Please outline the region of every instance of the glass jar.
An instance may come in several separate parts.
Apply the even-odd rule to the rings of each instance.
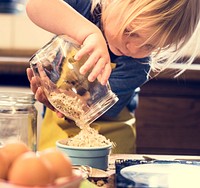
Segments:
[[[27,93],[21,92],[0,92],[0,146],[10,142],[17,141],[22,141],[27,144],[27,145],[31,150],[35,152],[37,149],[37,111],[34,105],[35,103],[34,95],[31,93],[25,92]]]
[[[42,87],[49,101],[56,109],[64,114],[68,118],[75,121],[76,125],[80,127],[87,124],[90,124],[115,104],[118,100],[117,96],[112,92],[109,83],[105,85],[101,85],[97,79],[93,82],[89,82],[87,78],[89,73],[85,75],[80,74],[79,71],[80,67],[84,64],[88,57],[84,57],[77,61],[74,58],[74,56],[81,47],[74,41],[70,38],[66,36],[60,35],[55,37],[48,43],[42,48],[35,53],[30,60],[30,65],[34,73]]]

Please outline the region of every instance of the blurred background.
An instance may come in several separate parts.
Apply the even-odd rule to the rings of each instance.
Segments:
[[[26,68],[29,67],[29,60],[33,53],[34,53],[45,44],[52,38],[53,34],[47,32],[41,29],[32,23],[29,19],[26,14],[25,9],[26,0],[0,0],[0,35],[1,33],[0,42],[0,91],[16,91],[23,92],[21,91],[30,92],[29,83],[26,74]],[[38,127],[40,126],[42,119],[43,106],[38,102],[35,103],[36,107],[38,111]],[[39,127],[38,129],[38,135],[39,133]]]
[[[136,112],[137,124],[137,153],[176,154],[196,154],[200,154],[200,68],[200,57],[195,60],[192,66],[179,77],[174,79],[174,73],[177,69],[177,66],[173,65],[161,74],[151,80],[141,88],[139,100],[139,107]],[[1,0],[0,3],[0,60],[0,91],[6,90],[29,91],[29,83],[26,76],[26,68],[29,67],[29,60],[33,53],[34,53],[51,39],[53,34],[43,30],[32,23],[26,15],[24,7],[26,0]],[[42,104],[36,103],[39,112],[38,127],[41,123],[42,117]],[[189,57],[193,49],[189,48],[185,53],[185,58]],[[200,44],[200,41],[195,40],[192,42]]]
[[[25,9],[26,0],[0,0],[0,26],[1,24],[0,31],[1,35],[0,44],[0,85],[10,85],[25,86],[29,86],[29,84],[24,76],[25,76],[25,68],[29,66],[28,60],[32,55],[34,53],[46,43],[48,42],[53,35],[41,29],[32,23],[29,19],[26,14]]]

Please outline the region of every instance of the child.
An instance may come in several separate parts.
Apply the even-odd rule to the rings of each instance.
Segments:
[[[200,0],[194,0],[190,1],[186,0],[177,1],[171,0],[104,0],[66,0],[65,2],[60,0],[29,0],[26,7],[27,13],[31,20],[40,27],[57,35],[67,35],[75,40],[82,45],[81,50],[75,55],[75,59],[79,60],[84,54],[89,54],[89,58],[81,68],[79,73],[84,74],[88,71],[91,71],[87,79],[91,82],[98,78],[103,85],[109,80],[113,92],[117,94],[119,101],[99,119],[91,125],[98,129],[100,133],[117,143],[114,153],[135,153],[135,121],[133,113],[137,105],[137,94],[138,88],[148,80],[148,75],[150,70],[157,72],[163,71],[170,64],[180,60],[191,43],[192,39],[200,36],[196,34],[200,16]],[[47,109],[42,126],[39,147],[41,149],[55,145],[55,140],[72,136],[78,133],[78,128],[70,122],[65,121],[61,113],[52,111]],[[41,88],[37,86],[36,80],[32,73],[31,69],[27,69],[27,74],[31,84],[31,88],[37,99],[51,109],[56,111],[48,102]],[[195,46],[190,58],[186,62],[185,70],[197,55],[197,46]],[[115,68],[111,70],[111,61]],[[183,71],[182,69],[179,74]]]

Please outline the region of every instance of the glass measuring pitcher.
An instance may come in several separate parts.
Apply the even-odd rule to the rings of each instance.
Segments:
[[[48,43],[42,48],[35,53],[30,60],[30,65],[33,71],[39,82],[40,82],[49,101],[56,109],[64,114],[68,118],[74,121],[80,127],[83,125],[90,124],[115,104],[118,100],[117,96],[112,92],[109,83],[105,85],[101,85],[97,79],[93,82],[89,82],[87,78],[89,73],[85,75],[81,75],[79,72],[80,67],[83,65],[87,58],[88,57],[84,57],[78,61],[74,60],[74,56],[81,47],[69,37],[61,35],[55,37]]]

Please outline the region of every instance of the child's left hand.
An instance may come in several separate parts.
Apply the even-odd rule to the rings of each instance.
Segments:
[[[101,32],[97,32],[89,35],[88,36],[84,41],[82,47],[75,56],[75,59],[78,60],[86,54],[90,54],[88,59],[80,69],[80,74],[84,74],[90,70],[90,73],[88,77],[88,80],[92,82],[93,81],[97,78],[102,83],[100,84],[105,85],[107,82],[111,72],[110,56],[108,50],[106,42]]]
[[[55,111],[56,112],[58,117],[61,118],[65,117],[64,116],[61,112],[57,111],[50,103],[47,98],[44,91],[41,86],[41,84],[36,77],[36,75],[35,77],[31,68],[27,68],[26,72],[27,74],[28,79],[30,83],[30,87],[35,96],[35,99],[40,102],[44,104],[47,107],[53,111]]]

